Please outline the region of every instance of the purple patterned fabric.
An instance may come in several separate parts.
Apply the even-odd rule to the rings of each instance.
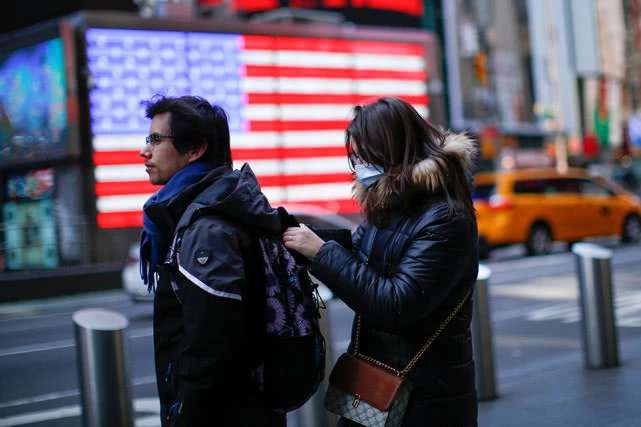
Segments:
[[[266,323],[265,327],[266,337],[263,363],[256,371],[254,377],[259,390],[263,390],[267,397],[268,405],[275,411],[283,413],[296,409],[305,403],[317,390],[324,376],[325,358],[325,341],[320,331],[319,324],[320,316],[316,288],[311,279],[306,268],[298,265],[292,254],[288,251],[280,239],[274,239],[264,236],[259,236],[258,241],[262,256],[265,284],[264,288],[266,297],[265,312]]]
[[[309,335],[314,332],[313,322],[318,318],[318,311],[314,295],[314,287],[306,269],[297,265],[292,255],[279,240],[260,237],[259,241],[264,263],[266,286],[266,331],[268,336],[289,337],[297,337]]]

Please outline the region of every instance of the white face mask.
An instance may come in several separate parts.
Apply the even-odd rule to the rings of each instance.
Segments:
[[[357,181],[367,188],[371,187],[373,185],[384,175],[384,171],[383,167],[375,165],[371,165],[357,164],[355,167],[355,172]]]

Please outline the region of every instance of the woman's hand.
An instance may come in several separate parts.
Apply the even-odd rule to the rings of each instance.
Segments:
[[[298,252],[310,260],[315,256],[325,242],[305,225],[301,223],[300,227],[293,227],[287,228],[283,235],[283,241],[285,246],[289,249]]]

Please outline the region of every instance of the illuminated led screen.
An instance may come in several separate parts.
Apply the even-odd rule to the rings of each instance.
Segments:
[[[58,264],[58,252],[55,223],[53,208],[53,202],[50,198],[49,199],[35,200],[12,202],[5,203],[3,207],[3,217],[5,232],[6,267],[10,270],[17,270],[37,268],[56,268]]]
[[[351,198],[351,176],[345,154],[344,132],[354,105],[386,95],[400,96],[413,104],[424,115],[428,115],[427,76],[424,44],[340,39],[107,29],[89,29],[86,33],[91,86],[90,97],[95,169],[98,223],[101,228],[140,226],[142,204],[158,188],[149,184],[139,153],[149,126],[140,102],[158,94],[174,96],[188,94],[201,96],[223,107],[229,114],[234,167],[248,162],[257,175],[265,193],[274,205],[310,205],[333,212],[344,213],[356,212],[359,208]]]
[[[31,200],[49,198],[53,196],[54,188],[54,170],[50,168],[43,169],[31,170],[25,173],[15,174],[8,175],[6,182],[7,189],[6,193],[8,200]]]
[[[57,38],[28,47],[14,50],[0,55],[0,165],[5,165],[47,159],[65,154],[68,133],[63,48],[62,39]]]
[[[308,0],[304,1],[296,0],[291,0],[284,2],[281,0],[235,0],[234,5],[236,10],[240,11],[255,12],[264,11],[281,7],[288,7],[317,8],[329,10],[347,10],[370,9],[378,12],[387,11],[392,11],[422,17],[423,11],[423,2],[420,0],[371,0],[367,1],[359,0]],[[199,5],[210,5],[214,6],[218,5],[222,2],[218,0],[199,0]]]

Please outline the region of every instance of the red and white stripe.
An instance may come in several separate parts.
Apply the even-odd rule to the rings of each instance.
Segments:
[[[258,176],[262,189],[273,205],[316,205],[338,213],[356,212],[359,208],[351,197],[351,178],[344,146],[344,130],[350,119],[354,105],[388,95],[399,96],[413,104],[422,115],[428,116],[427,79],[423,45],[416,43],[357,41],[264,36],[244,36],[243,60],[245,64],[243,88],[247,96],[247,128],[245,132],[231,134],[234,167],[239,167],[247,161]],[[144,142],[144,135],[128,135],[96,136],[93,140],[98,218],[98,226],[105,228],[140,226],[142,205],[158,187],[151,186],[138,153]]]

